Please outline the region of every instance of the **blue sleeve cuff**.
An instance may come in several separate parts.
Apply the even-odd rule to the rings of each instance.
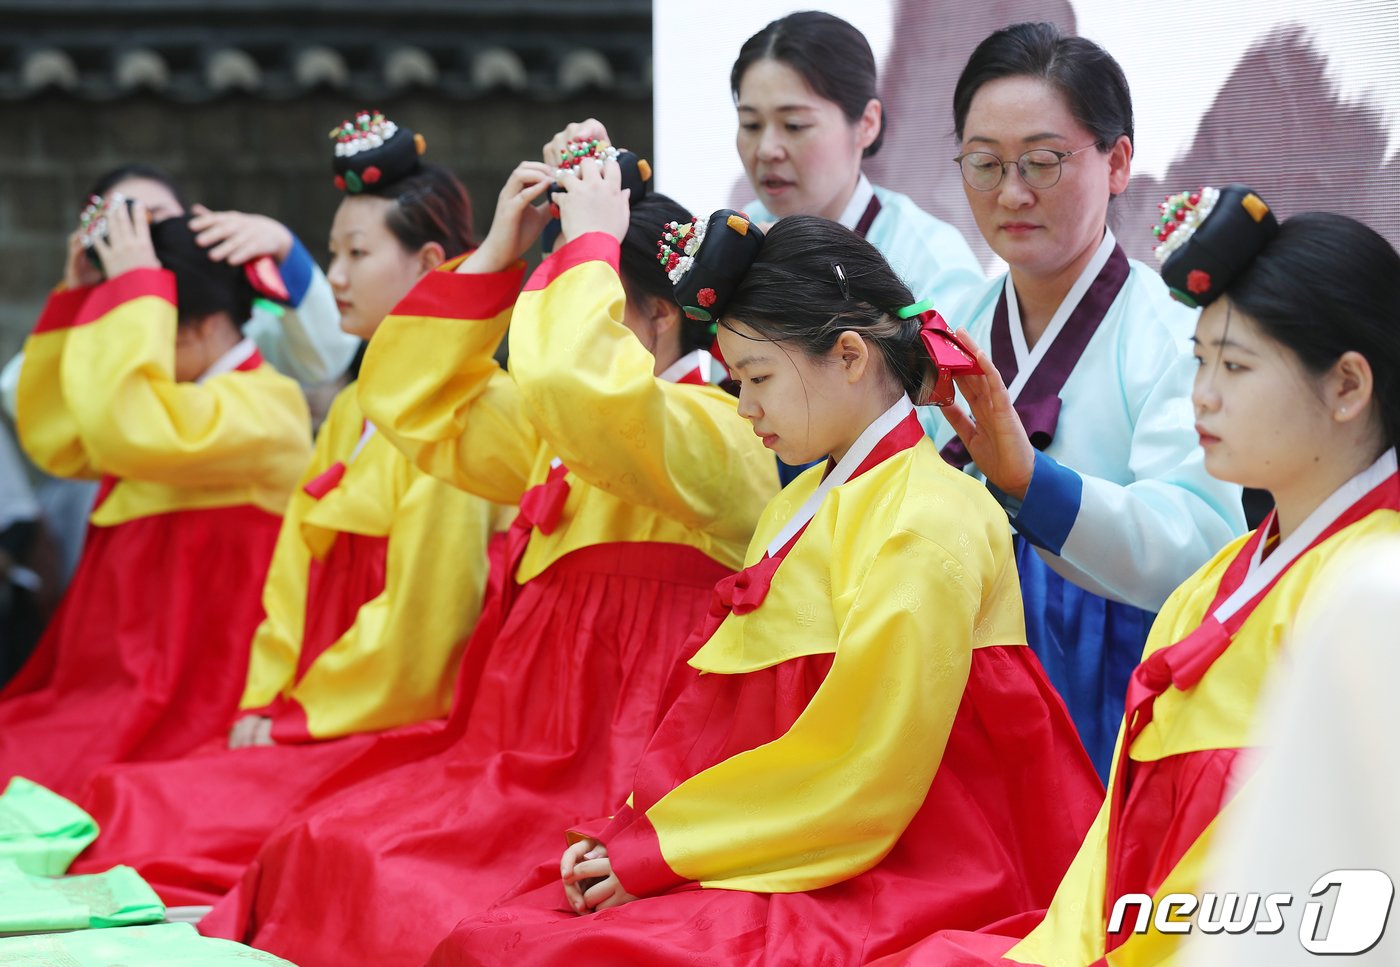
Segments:
[[[292,246],[286,258],[279,266],[279,270],[290,297],[292,307],[298,307],[304,299],[316,268],[315,262],[300,240],[293,235]]]
[[[1084,482],[1078,473],[1060,464],[1040,451],[1036,451],[1032,478],[1024,499],[1018,499],[989,485],[989,489],[1007,513],[1016,530],[1033,544],[1058,556],[1079,514]]]

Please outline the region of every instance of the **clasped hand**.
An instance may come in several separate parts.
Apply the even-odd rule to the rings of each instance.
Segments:
[[[275,740],[271,737],[272,718],[255,714],[245,714],[236,721],[230,730],[229,748],[234,749],[275,745]]]
[[[561,876],[566,896],[572,909],[579,914],[598,911],[630,902],[638,898],[626,892],[613,869],[606,846],[593,839],[584,839],[568,847],[561,860]]]

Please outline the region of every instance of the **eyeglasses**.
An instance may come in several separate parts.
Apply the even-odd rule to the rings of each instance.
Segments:
[[[1013,161],[1004,161],[996,155],[985,151],[968,152],[953,159],[959,166],[964,180],[975,191],[988,191],[995,189],[1003,180],[1006,166],[1015,164],[1024,183],[1034,189],[1048,189],[1057,184],[1061,177],[1063,160],[1097,146],[1096,142],[1067,152],[1044,148],[1031,149]]]

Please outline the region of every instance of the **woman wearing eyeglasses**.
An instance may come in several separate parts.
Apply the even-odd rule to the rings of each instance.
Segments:
[[[1139,659],[1152,619],[1172,590],[1244,528],[1239,487],[1209,478],[1204,470],[1189,398],[1193,372],[1188,343],[1197,313],[1174,302],[1154,270],[1126,258],[1106,223],[1111,200],[1128,186],[1133,150],[1133,110],[1123,71],[1107,52],[1086,39],[1063,36],[1053,24],[1011,26],[989,36],[975,49],[954,90],[954,117],[966,196],[979,229],[1010,272],[943,307],[951,324],[965,326],[991,357],[1010,395],[964,387],[963,404],[925,412],[926,425],[949,461],[980,470],[1017,530],[1017,552],[1030,642],[1068,705],[1099,774],[1106,776],[1130,674]]]

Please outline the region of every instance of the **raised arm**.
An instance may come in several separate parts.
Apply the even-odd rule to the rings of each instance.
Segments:
[[[630,215],[616,163],[582,166],[580,177],[565,179],[566,193],[558,198],[567,243],[536,270],[521,295],[511,333],[511,369],[532,422],[573,473],[622,500],[650,508],[689,527],[708,529],[732,518],[735,505],[762,506],[776,488],[774,462],[742,420],[732,399],[716,390],[675,384],[655,376],[656,360],[624,323],[627,297],[619,272],[620,241],[626,234]],[[746,541],[752,522],[734,522],[744,530],[727,536]]]
[[[523,273],[523,264],[487,274],[460,274],[452,261],[425,276],[378,328],[366,353],[359,382],[360,406],[378,429],[420,469],[461,489],[501,504],[517,504],[527,485],[539,440],[522,410],[514,383],[492,357],[509,323]]]
[[[162,269],[142,268],[123,273],[91,292],[69,333],[61,367],[61,387],[85,447],[99,471],[179,486],[235,486],[282,471],[288,460],[301,465],[309,450],[309,425],[304,402],[293,384],[248,383],[232,373],[213,377],[203,384],[175,381],[174,350],[177,325],[174,276]]]
[[[211,258],[239,265],[266,256],[276,261],[282,282],[291,300],[288,306],[258,301],[243,333],[253,340],[269,363],[282,372],[309,386],[340,376],[347,369],[360,340],[340,329],[340,315],[327,279],[306,248],[286,226],[266,216],[234,211],[214,212],[196,204],[191,222],[199,243],[207,248]]]
[[[1245,529],[1239,488],[1207,475],[1200,451],[1188,429],[1191,419],[1182,383],[1188,384],[1191,361],[1188,357],[1173,363],[1145,401],[1133,430],[1128,469],[1135,479],[1126,485],[1072,470],[1037,452],[1030,487],[1020,505],[1001,496],[1015,527],[1033,543],[1056,557],[1050,559],[1051,567],[1087,589],[1150,611],[1158,611],[1172,591],[1206,561]]]
[[[79,426],[64,396],[60,376],[69,335],[91,288],[61,289],[51,294],[35,327],[25,344],[25,350],[11,365],[17,362],[15,416],[19,439],[23,448],[33,462],[49,474],[60,477],[95,478],[101,475],[83,443]]]
[[[0,377],[0,387],[7,412],[15,420],[21,443],[32,460],[49,474],[64,477],[100,477],[82,445],[77,426],[64,399],[60,383],[60,368],[69,332],[93,287],[101,281],[101,274],[89,260],[79,231],[68,236],[63,282],[51,293],[25,346],[26,350],[9,361]],[[21,421],[20,408],[26,411]]]
[[[516,505],[527,486],[540,441],[515,384],[492,357],[510,322],[525,270],[520,255],[533,243],[549,216],[533,205],[552,181],[554,171],[541,163],[524,162],[514,170],[499,194],[492,225],[482,245],[467,256],[448,262],[425,278],[380,326],[365,356],[360,383],[361,402],[368,416],[417,467],[458,487],[501,504]]]
[[[654,376],[654,359],[622,322],[626,297],[618,271],[619,246],[616,237],[595,231],[571,241],[542,264],[521,294],[510,336],[512,371],[531,421],[574,474],[625,501],[647,507],[693,528],[708,528],[732,517],[732,508],[745,500],[759,508],[776,489],[774,462],[742,422],[733,403],[717,390],[671,383]],[[748,532],[737,532],[730,537],[745,541]]]

